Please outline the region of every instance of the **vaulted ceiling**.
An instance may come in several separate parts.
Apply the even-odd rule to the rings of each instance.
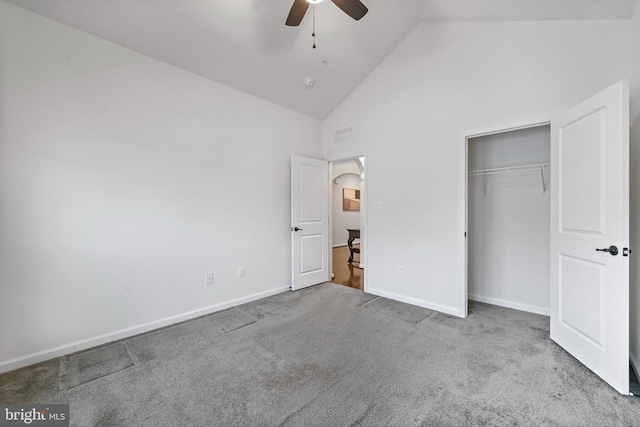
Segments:
[[[460,21],[615,19],[630,19],[638,0],[362,0],[370,12],[358,22],[354,21],[328,0],[315,6],[316,48],[312,48],[313,8],[309,9],[299,28],[284,25],[293,0],[5,0],[11,3],[101,38],[320,120],[326,118],[402,40],[420,21]],[[315,86],[310,89],[303,83],[306,77],[315,78]]]

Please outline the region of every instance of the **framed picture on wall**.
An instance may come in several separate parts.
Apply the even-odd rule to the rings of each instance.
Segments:
[[[343,211],[360,211],[360,190],[347,188],[343,188]]]

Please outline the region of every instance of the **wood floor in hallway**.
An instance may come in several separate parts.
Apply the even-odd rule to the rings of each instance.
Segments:
[[[332,282],[361,290],[364,290],[364,270],[359,268],[360,254],[355,254],[353,264],[347,263],[350,253],[348,246],[342,246],[333,248],[333,271],[334,277]],[[361,246],[357,244],[353,246],[358,248]]]

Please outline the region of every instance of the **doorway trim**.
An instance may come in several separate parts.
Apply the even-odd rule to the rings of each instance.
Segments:
[[[362,184],[360,210],[360,216],[361,234],[360,247],[361,249],[359,266],[365,266],[361,269],[366,270],[368,263],[368,187],[367,183],[369,174],[368,160],[367,162],[368,154],[366,150],[358,154],[354,154],[347,156],[342,156],[327,158],[324,159],[329,163],[329,183],[330,187],[329,204],[329,211],[332,215],[329,215],[329,253],[327,254],[329,261],[329,269],[333,275],[333,258],[332,254],[333,246],[333,235],[332,231],[333,223],[333,186],[332,182],[333,164],[337,162],[352,160],[359,158],[364,158],[364,171],[365,176]],[[364,292],[368,291],[369,276],[364,270]]]
[[[466,131],[460,133],[459,144],[459,267],[460,276],[459,279],[459,307],[462,307],[461,317],[466,318],[468,314],[468,239],[467,237],[468,227],[468,153],[469,139],[490,135],[520,130],[542,126],[548,126],[552,121],[549,119],[527,121],[516,124],[499,127],[493,127],[476,130]]]

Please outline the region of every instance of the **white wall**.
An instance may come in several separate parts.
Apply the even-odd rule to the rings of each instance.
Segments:
[[[630,116],[630,123],[633,124],[640,114],[640,1],[636,5],[633,16],[631,21],[632,25],[632,46],[633,50],[632,57],[633,76],[630,82],[630,101],[631,105]]]
[[[163,325],[287,289],[290,283],[290,154],[321,157],[321,124],[317,121],[96,38],[0,1],[0,260],[0,372],[71,351]],[[215,272],[215,285],[204,286],[206,272]],[[246,279],[236,279],[236,267],[246,266]]]
[[[367,151],[367,196],[370,203],[382,201],[382,209],[368,211],[368,291],[455,314],[461,315],[462,239],[460,190],[462,186],[460,134],[467,131],[494,130],[548,119],[631,74],[631,23],[627,20],[607,21],[491,22],[426,22],[419,25],[323,124],[325,158],[339,158]],[[354,139],[337,145],[332,142],[334,131],[347,126],[357,129]],[[398,265],[405,266],[405,276],[398,276]]]
[[[468,290],[470,299],[547,315],[550,307],[550,259],[549,255],[550,221],[550,201],[549,192],[543,193],[541,171],[537,171],[487,175],[486,197],[481,176],[470,176],[468,190]],[[550,132],[549,125],[469,139],[468,170],[477,170],[536,164],[550,163]],[[549,186],[549,172],[544,171],[545,185]]]
[[[360,229],[360,211],[343,211],[342,195],[344,188],[349,188],[362,190],[361,185],[360,170],[353,159],[340,162],[334,162],[332,170],[332,243],[333,247],[347,245],[348,235],[346,229]],[[336,181],[335,177],[339,177]]]
[[[631,301],[630,308],[630,318],[631,322],[630,329],[630,344],[631,358],[637,371],[640,370],[640,238],[640,104],[640,2],[636,6],[632,21],[633,31],[633,75],[631,81],[631,107],[630,122],[631,126],[630,137],[630,152],[631,156],[630,179],[631,198],[630,203],[631,232],[630,243],[634,255],[630,256],[630,297]]]

